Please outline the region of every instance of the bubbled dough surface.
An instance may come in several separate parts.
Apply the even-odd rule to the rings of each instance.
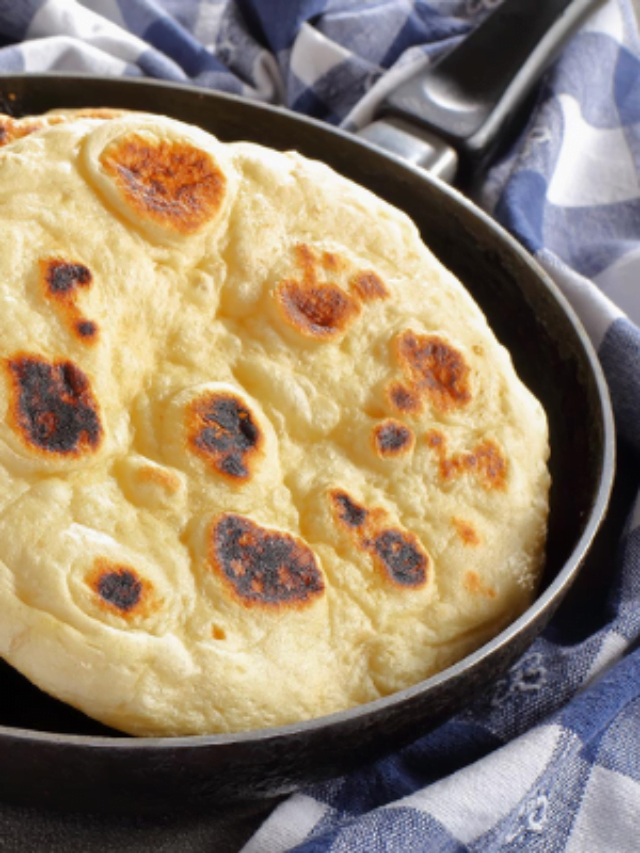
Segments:
[[[0,412],[0,608],[0,654],[41,687],[109,725],[137,735],[171,735],[255,729],[315,717],[377,698],[417,682],[473,650],[517,616],[530,601],[543,556],[548,490],[546,421],[542,409],[515,376],[509,356],[497,343],[467,292],[430,254],[405,216],[317,162],[243,143],[223,145],[201,131],[158,117],[128,115],[108,121],[81,117],[15,140],[0,151]],[[173,142],[206,152],[224,175],[224,191],[208,217],[187,232],[133,209],[100,160],[106,149],[133,136],[169,150]],[[87,379],[102,433],[79,453],[31,447],[16,417],[17,357],[43,360],[61,378],[64,364],[76,365]],[[300,551],[312,576],[263,601],[260,582],[244,598],[212,556],[217,518],[248,518],[267,550],[283,541],[285,560]],[[261,440],[244,455],[224,452],[210,462],[194,443],[204,423],[198,400],[219,400],[246,412]],[[440,391],[433,376],[412,378],[400,352],[407,335],[455,359]],[[395,577],[375,548],[385,530],[408,542],[409,575]],[[140,601],[105,600],[97,578],[133,571]],[[51,260],[85,269],[61,296],[46,290]],[[393,383],[414,394],[414,411],[394,405]],[[315,331],[303,328],[305,319],[322,320]],[[92,323],[90,335],[77,333],[81,321]],[[345,322],[330,329],[333,309]]]

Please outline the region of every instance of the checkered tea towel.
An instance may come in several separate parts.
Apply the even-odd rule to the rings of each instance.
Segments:
[[[344,851],[366,853],[429,851],[502,851],[584,853],[639,853],[640,841],[640,507],[634,507],[616,549],[601,558],[606,595],[564,620],[554,620],[541,638],[489,692],[460,715],[402,751],[358,773],[299,792],[281,804],[244,848],[244,853]],[[0,71],[77,71],[103,75],[149,76],[223,90],[276,103],[352,130],[367,123],[380,99],[410,73],[450,49],[499,4],[498,0],[71,0],[0,0]],[[526,129],[506,158],[489,172],[478,200],[524,243],[560,286],[578,312],[597,349],[609,383],[621,442],[638,459],[640,446],[640,45],[632,0],[609,0],[588,20],[547,75]]]

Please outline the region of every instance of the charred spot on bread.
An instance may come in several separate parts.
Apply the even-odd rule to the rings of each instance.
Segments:
[[[357,502],[343,489],[332,489],[327,493],[334,519],[339,527],[349,536],[357,550],[369,556],[378,570],[396,586],[403,588],[419,588],[425,586],[429,578],[430,559],[426,551],[416,536],[397,525],[389,525],[387,512],[379,506],[369,510]]]
[[[424,409],[424,405],[422,400],[420,394],[410,387],[403,383],[393,381],[388,387],[386,393],[387,400],[391,408],[401,414],[412,415],[416,415],[422,413]]]
[[[400,421],[388,419],[374,427],[372,437],[373,448],[376,454],[382,458],[397,457],[409,453],[414,445],[415,437],[412,429]]]
[[[83,339],[94,339],[98,332],[98,327],[95,322],[87,320],[82,320],[75,323],[75,328],[79,336]]]
[[[346,492],[337,489],[330,492],[330,498],[333,504],[335,515],[348,529],[359,528],[363,526],[368,516],[368,511],[363,507],[357,504]]]
[[[441,448],[443,452],[446,452],[446,438],[443,433],[438,430],[429,430],[424,436],[426,444],[433,449],[440,450]]]
[[[324,580],[315,556],[309,546],[300,538],[285,532],[265,528],[248,518],[233,514],[223,514],[214,521],[211,529],[209,559],[211,567],[230,585],[239,601],[248,606],[280,607],[305,605],[324,593]]]
[[[139,134],[133,133],[108,145],[100,158],[103,167],[113,180],[123,198],[140,217],[152,220],[163,227],[181,234],[190,234],[199,230],[209,221],[216,217],[222,205],[226,190],[226,176],[210,154],[185,141],[153,140]]]
[[[250,480],[255,466],[263,451],[264,436],[253,413],[241,398],[229,392],[207,392],[194,399],[187,409],[186,424],[189,448],[198,455],[218,474],[233,482],[240,483]]]
[[[72,261],[66,261],[59,258],[46,258],[40,261],[40,275],[45,297],[55,305],[74,334],[85,344],[93,343],[97,339],[98,327],[96,323],[83,317],[77,305],[77,296],[80,290],[89,288],[93,281],[92,273],[86,265]]]
[[[381,566],[395,584],[404,587],[422,587],[426,582],[429,559],[426,553],[414,535],[400,529],[385,529],[375,536],[372,546],[375,560],[379,562]]]
[[[45,285],[50,295],[56,297],[69,294],[81,287],[88,287],[92,281],[92,274],[88,267],[79,263],[69,262],[58,259],[44,259],[41,264]]]
[[[139,602],[143,585],[132,570],[122,568],[103,573],[98,581],[97,590],[102,600],[123,612],[127,612],[133,609]]]
[[[66,360],[50,361],[35,355],[20,354],[5,362],[10,377],[11,395],[9,414],[10,423],[29,449],[63,457],[75,457],[96,451],[101,443],[103,432],[99,411],[88,377],[75,363]]]
[[[94,562],[93,568],[88,574],[86,579],[87,583],[94,593],[99,606],[129,620],[134,616],[147,614],[152,607],[153,585],[134,568],[128,565],[120,564],[103,557],[98,557]]]

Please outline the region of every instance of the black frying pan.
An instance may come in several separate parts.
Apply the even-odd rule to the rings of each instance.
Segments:
[[[0,78],[0,100],[14,115],[38,113],[58,107],[108,106],[159,112],[201,126],[224,140],[246,139],[284,150],[294,148],[311,158],[318,158],[405,211],[416,221],[428,246],[463,282],[484,310],[498,338],[509,348],[520,376],[543,403],[550,421],[552,489],[547,564],[541,591],[535,603],[520,619],[477,652],[435,677],[387,698],[336,715],[276,729],[232,735],[139,740],[114,733],[39,692],[6,665],[0,672],[0,798],[36,805],[111,812],[174,810],[179,806],[206,808],[290,791],[300,784],[338,774],[410,742],[465,706],[510,666],[546,625],[576,577],[606,509],[614,468],[613,423],[602,373],[584,331],[560,293],[528,255],[504,231],[457,192],[344,133],[278,109],[188,88],[141,81],[27,75]]]

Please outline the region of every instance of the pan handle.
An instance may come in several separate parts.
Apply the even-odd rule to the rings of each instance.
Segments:
[[[456,154],[459,161],[458,182],[468,183],[491,159],[512,128],[519,113],[543,72],[557,56],[567,39],[602,0],[506,0],[456,48],[434,65],[421,70],[385,98],[376,115],[388,127],[397,128],[404,134],[416,133],[423,143],[434,137],[438,151],[444,145]],[[384,138],[378,140],[371,124],[361,135],[386,147]],[[452,156],[448,155],[444,178],[452,179]]]

